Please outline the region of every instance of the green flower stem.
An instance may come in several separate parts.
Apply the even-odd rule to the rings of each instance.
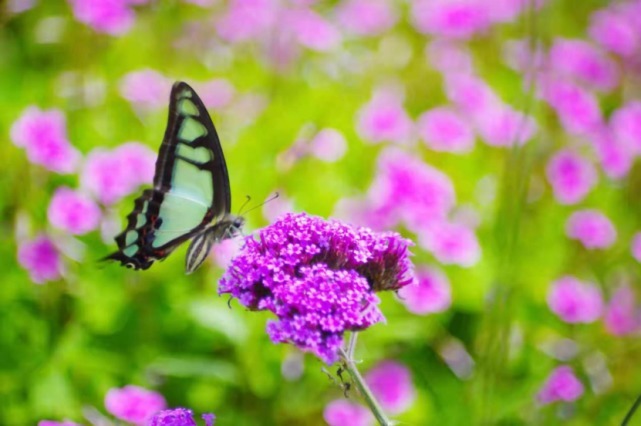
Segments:
[[[367,385],[357,368],[354,359],[354,353],[356,342],[357,333],[352,331],[346,350],[342,348],[340,350],[340,355],[344,369],[349,373],[355,386],[364,399],[376,419],[381,426],[390,426],[394,424],[388,419],[379,403]]]

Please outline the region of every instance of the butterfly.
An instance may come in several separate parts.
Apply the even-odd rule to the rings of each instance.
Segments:
[[[186,273],[192,273],[203,263],[213,244],[240,234],[244,221],[243,217],[230,214],[231,194],[227,168],[219,138],[210,116],[200,98],[190,86],[183,82],[176,82],[171,89],[168,123],[156,163],[152,189],[145,190],[134,202],[134,209],[127,217],[127,226],[115,239],[119,250],[102,259],[120,261],[122,265],[136,270],[147,269],[157,260],[163,260],[183,242],[192,239],[186,255]]]

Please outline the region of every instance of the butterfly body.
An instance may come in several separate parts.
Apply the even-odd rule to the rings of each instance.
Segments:
[[[115,238],[120,250],[104,258],[119,261],[126,267],[136,269],[147,269],[157,260],[162,260],[183,242],[193,239],[187,254],[186,264],[188,273],[193,272],[204,260],[213,244],[238,235],[244,222],[243,218],[231,214],[231,196],[227,169],[217,132],[201,100],[192,88],[184,82],[176,82],[172,88],[170,102],[168,123],[156,164],[153,189],[146,189],[135,201],[133,210],[127,217],[127,228]]]

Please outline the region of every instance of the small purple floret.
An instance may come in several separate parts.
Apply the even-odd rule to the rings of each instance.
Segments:
[[[248,237],[239,255],[233,259],[230,267],[220,283],[219,293],[232,295],[250,310],[269,310],[279,318],[268,323],[267,331],[273,342],[288,342],[313,353],[329,364],[336,361],[344,332],[363,330],[384,319],[378,307],[379,300],[374,292],[388,290],[397,290],[414,281],[413,267],[410,261],[408,248],[412,243],[394,232],[376,233],[366,228],[354,228],[336,221],[328,221],[302,213],[285,215],[278,221],[259,232],[257,237]]]
[[[148,426],[197,426],[197,425],[194,419],[192,410],[183,408],[171,409],[163,410],[155,414],[149,421]]]

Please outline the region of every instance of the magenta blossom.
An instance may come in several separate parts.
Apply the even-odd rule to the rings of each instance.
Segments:
[[[113,388],[108,391],[105,398],[105,407],[109,413],[121,420],[138,425],[146,424],[157,412],[165,409],[166,405],[165,399],[161,394],[133,385],[128,385],[122,388]]]
[[[120,35],[126,33],[134,23],[135,15],[133,11],[130,7],[131,0],[68,0],[72,8],[74,16],[77,20],[91,27],[96,31],[113,35]]]
[[[411,407],[416,398],[416,391],[413,384],[410,370],[404,365],[395,361],[387,360],[380,363],[370,370],[365,376],[365,380],[374,394],[378,399],[383,408],[389,413],[394,415],[402,413]]]
[[[433,254],[436,259],[442,264],[447,265],[454,264],[466,267],[474,266],[481,259],[481,249],[474,231],[465,225],[457,223],[444,221],[435,221],[424,228],[419,235],[419,245]]]
[[[125,75],[120,82],[119,89],[121,96],[137,107],[141,107],[147,109],[151,109],[163,107],[166,103],[171,87],[171,81],[157,71],[150,69],[141,69],[143,70],[133,71]]]
[[[258,39],[267,34],[276,22],[280,10],[280,6],[272,0],[233,0],[229,2],[229,7],[216,24],[215,27],[218,34],[223,40],[233,43],[237,43],[254,39]]]
[[[484,113],[502,103],[496,94],[490,86],[478,76],[456,73],[446,77],[446,93],[449,100],[461,110],[472,117],[482,117]]]
[[[613,135],[609,128],[605,126],[600,126],[591,133],[588,138],[594,148],[602,168],[606,175],[612,179],[620,179],[625,177],[629,172],[633,164],[634,159],[633,150],[628,147]]]
[[[553,70],[561,75],[571,78],[590,87],[604,92],[608,92],[612,90],[618,85],[619,79],[619,71],[616,63],[609,58],[595,46],[583,40],[563,39],[557,38],[551,48],[549,54],[549,63]]]
[[[221,109],[229,105],[235,96],[236,90],[232,83],[222,77],[219,79],[215,79],[202,83],[198,83],[193,86],[197,89],[199,95],[205,106],[212,109]]]
[[[370,101],[359,110],[357,118],[357,131],[360,137],[369,142],[377,143],[386,141],[389,142],[406,143],[410,138],[413,124],[409,116],[402,105],[402,96],[391,89],[378,89],[373,95]]]
[[[595,167],[587,160],[570,150],[565,149],[557,152],[548,162],[546,169],[546,174],[548,179],[552,186],[555,198],[559,203],[564,205],[575,204],[583,200],[585,197],[597,183],[598,176]]]
[[[641,232],[637,232],[633,237],[631,248],[631,251],[633,256],[637,261],[641,263]]]
[[[424,34],[454,38],[467,39],[476,34],[487,30],[492,24],[491,20],[490,7],[481,0],[414,0],[412,4],[412,20],[417,30]]]
[[[339,399],[331,402],[326,406],[323,413],[323,417],[329,426],[370,426],[374,424],[374,419],[371,413],[367,408],[344,399]]]
[[[439,269],[434,267],[420,269],[416,273],[417,280],[416,285],[409,285],[399,290],[398,295],[401,301],[409,311],[415,314],[423,315],[441,312],[446,310],[450,307],[452,298],[450,285],[446,275]]]
[[[474,115],[474,121],[478,130],[482,140],[487,144],[491,146],[508,147],[516,144],[521,145],[533,138],[537,131],[537,125],[533,117],[527,115],[515,110],[508,105],[500,103],[492,103],[480,114]]]
[[[48,237],[41,235],[32,240],[20,243],[18,250],[18,260],[21,266],[29,272],[30,278],[35,284],[43,284],[48,281],[52,281],[60,279],[63,271],[63,267],[59,252],[52,242]]]
[[[337,18],[339,23],[348,31],[354,34],[362,36],[373,36],[378,35],[390,29],[397,22],[397,14],[390,0],[345,0],[337,8]]]
[[[341,34],[329,21],[311,9],[303,8],[289,10],[285,14],[282,24],[291,31],[296,41],[301,45],[307,48],[318,51],[327,51],[332,49],[338,47],[341,41]]]
[[[564,401],[569,402],[577,400],[584,393],[584,387],[581,382],[576,376],[572,368],[565,365],[554,369],[547,379],[537,396],[538,401],[542,404],[548,404],[557,401]]]
[[[175,408],[173,409],[168,409],[156,412],[147,422],[147,426],[198,426],[194,419],[192,410],[183,408]],[[215,416],[209,421],[206,420],[206,426],[212,426]],[[205,418],[204,414],[202,418]]]
[[[629,57],[639,52],[640,44],[638,27],[635,21],[634,15],[627,14],[622,11],[606,9],[602,9],[593,13],[591,17],[589,31],[590,37],[608,50],[623,57]]]
[[[612,335],[621,336],[639,331],[641,328],[641,318],[639,310],[636,305],[634,292],[628,285],[622,285],[616,289],[605,308],[604,317],[604,322],[606,330]]]
[[[309,144],[309,152],[315,157],[325,162],[334,162],[340,160],[344,155],[347,149],[347,142],[342,132],[332,128],[324,128],[317,133],[312,139]]]
[[[438,107],[424,113],[418,118],[417,125],[418,134],[428,147],[436,151],[440,151],[456,153],[466,153],[471,151],[474,147],[475,137],[472,128],[464,118],[451,108],[443,107]]]
[[[596,321],[601,315],[603,307],[603,303],[601,293],[598,287],[591,283],[583,282],[571,276],[563,276],[552,283],[548,293],[547,299],[550,309],[564,321],[570,323],[590,323]]]
[[[425,52],[430,65],[437,70],[446,75],[452,73],[471,74],[474,70],[472,59],[469,50],[463,44],[447,39],[434,39],[428,45]]]
[[[617,233],[615,228],[611,221],[603,214],[599,211],[594,209],[586,209],[574,212],[569,218],[566,224],[566,233],[569,238],[577,240],[582,243],[585,248],[590,249],[605,249],[611,247],[615,242],[617,237]]]
[[[550,76],[546,76],[541,83],[542,85],[542,96],[549,105],[554,108],[562,125],[568,133],[576,135],[583,135],[591,133],[602,124],[602,116],[598,101],[594,95],[586,90],[575,84]]]
[[[610,126],[617,140],[631,152],[637,155],[641,154],[641,101],[631,101],[614,112],[611,117]]]
[[[101,216],[101,211],[97,204],[90,198],[83,194],[66,187],[59,187],[55,192],[52,198],[47,211],[49,222],[54,226],[75,235],[83,235],[98,228]]]
[[[244,246],[220,281],[219,293],[232,295],[249,310],[270,310],[279,320],[268,322],[267,332],[274,343],[291,343],[303,350],[311,352],[329,364],[338,360],[338,353],[344,332],[363,330],[383,319],[375,292],[385,290],[398,290],[414,281],[408,248],[411,243],[394,233],[375,233],[366,228],[355,229],[336,221],[328,221],[302,213],[286,215],[254,236],[246,238]]]
[[[80,159],[80,154],[70,143],[67,138],[65,118],[61,110],[41,110],[37,107],[32,106],[27,108],[11,127],[11,138],[14,144],[25,149],[30,162],[41,165],[52,171],[60,173],[70,173],[74,171]]]

